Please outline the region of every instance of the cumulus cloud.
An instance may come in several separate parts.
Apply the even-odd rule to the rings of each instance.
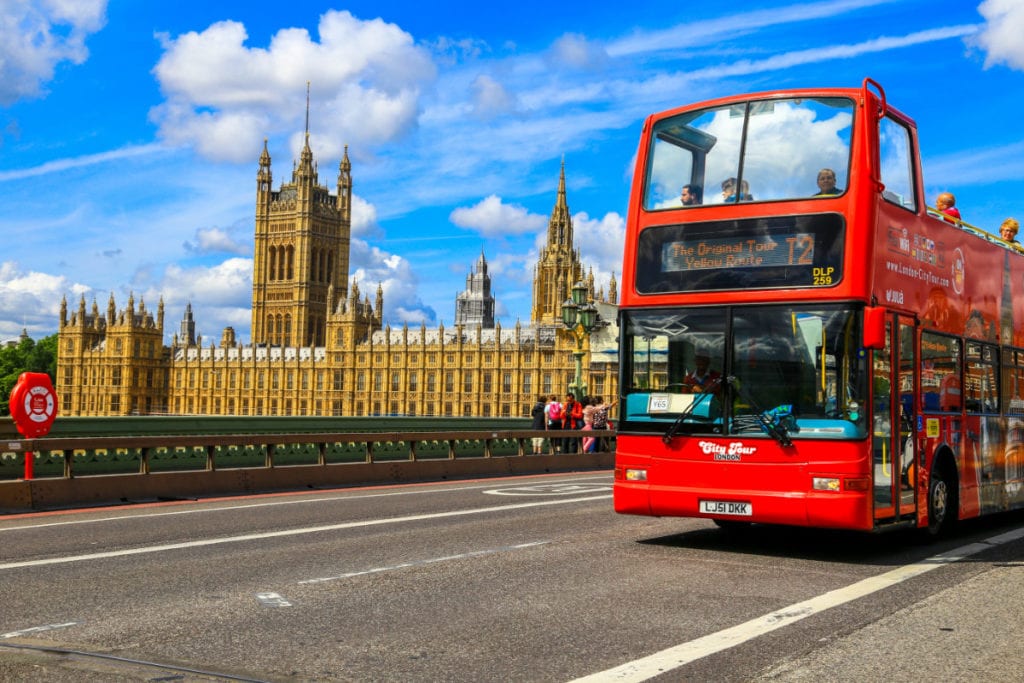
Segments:
[[[362,21],[346,11],[329,10],[321,16],[316,40],[305,29],[289,28],[276,32],[267,48],[246,46],[248,35],[244,25],[234,21],[219,21],[201,32],[188,32],[175,38],[161,36],[164,53],[153,71],[167,100],[150,112],[163,138],[175,144],[193,145],[207,158],[232,161],[248,161],[264,136],[304,128],[306,84],[311,81],[310,130],[316,133],[321,155],[338,156],[346,142],[369,145],[391,141],[415,125],[421,89],[436,77],[435,67],[426,51],[415,45],[411,36],[397,26],[378,19]]]
[[[579,212],[573,217],[574,239],[579,248],[581,260],[586,264],[594,266],[596,275],[598,270],[607,275],[613,272],[621,272],[625,234],[625,218],[617,213],[611,211],[600,218],[592,218],[585,212]]]
[[[418,277],[407,259],[371,246],[363,240],[353,238],[351,242],[350,259],[350,280],[355,281],[360,289],[361,298],[368,296],[374,302],[378,285],[382,287],[385,307],[384,318],[394,323],[431,324],[436,323],[436,314],[433,308],[424,303],[418,293]]]
[[[44,90],[44,84],[53,78],[55,67],[62,62],[83,63],[89,54],[84,42],[89,35],[101,29],[105,23],[106,0],[26,0],[28,1],[0,3],[0,105],[8,105],[22,98],[39,96]]]
[[[72,294],[68,301],[69,307],[76,306],[79,297],[90,291],[88,286],[70,282],[66,277],[34,271],[23,272],[16,262],[8,261],[0,264],[0,339],[8,339],[18,336],[24,328],[35,338],[51,334],[56,331],[61,299],[68,293]]]
[[[376,206],[357,195],[353,194],[352,202],[351,235],[354,237],[378,237],[381,233],[377,217],[377,211]]]
[[[238,242],[225,230],[214,227],[212,228],[200,228],[196,230],[194,241],[187,241],[182,245],[186,251],[197,254],[224,253],[246,254],[250,252],[250,248],[248,244]]]
[[[542,230],[547,222],[547,217],[537,214],[532,214],[522,206],[505,204],[497,195],[491,195],[471,207],[459,207],[452,211],[449,218],[454,225],[474,231],[485,237],[496,237],[529,233]]]
[[[234,257],[212,266],[201,266],[185,268],[175,264],[169,265],[166,269],[158,289],[166,302],[184,302],[201,299],[206,305],[218,305],[241,306],[251,311],[252,281],[253,259]]]
[[[172,264],[165,269],[159,281],[146,284],[137,277],[134,289],[136,300],[143,296],[149,310],[155,310],[158,301],[163,300],[165,307],[164,329],[167,342],[176,331],[187,304],[191,304],[197,332],[203,336],[203,344],[218,343],[225,327],[234,327],[237,341],[248,342],[251,321],[252,259],[232,257],[218,264],[186,268]],[[118,301],[118,306],[124,306],[123,302]]]
[[[1024,5],[1018,0],[986,0],[978,6],[978,12],[985,18],[986,22],[982,30],[971,42],[986,52],[985,67],[990,67],[996,64],[1003,64],[1015,69],[1024,70],[1024,41],[1020,40],[1024,32]]]

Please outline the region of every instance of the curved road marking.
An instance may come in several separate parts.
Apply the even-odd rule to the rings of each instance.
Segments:
[[[485,490],[483,493],[491,495],[516,496],[552,496],[577,495],[611,491],[613,487],[609,484],[581,484],[566,483],[562,484],[546,484]]]
[[[730,628],[725,629],[604,671],[576,679],[570,683],[606,683],[611,681],[635,683],[648,680],[708,656],[731,648],[810,616],[847,603],[989,549],[1024,537],[1024,527],[927,558],[919,562],[901,567],[786,607]]]

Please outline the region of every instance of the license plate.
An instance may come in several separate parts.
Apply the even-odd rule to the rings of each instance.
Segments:
[[[741,516],[752,516],[752,504],[748,502],[722,501],[700,500],[699,505],[700,513],[709,514]]]
[[[655,413],[668,412],[669,409],[670,399],[669,395],[665,394],[652,394],[649,398],[648,413]]]

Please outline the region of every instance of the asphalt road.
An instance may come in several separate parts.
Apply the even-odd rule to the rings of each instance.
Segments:
[[[955,537],[930,545],[914,534],[867,535],[770,528],[737,534],[721,531],[707,521],[617,516],[612,510],[609,471],[432,484],[335,490],[0,517],[0,680],[65,681],[723,681],[1020,680],[1021,603],[1024,598],[1024,515],[1010,515],[962,525]]]

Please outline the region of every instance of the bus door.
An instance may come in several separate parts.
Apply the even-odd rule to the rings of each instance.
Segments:
[[[874,412],[873,419],[873,488],[875,526],[916,518],[916,506],[914,461],[915,389],[914,374],[916,366],[915,333],[914,319],[904,316],[894,315],[887,320],[885,348],[876,352],[873,365]]]

